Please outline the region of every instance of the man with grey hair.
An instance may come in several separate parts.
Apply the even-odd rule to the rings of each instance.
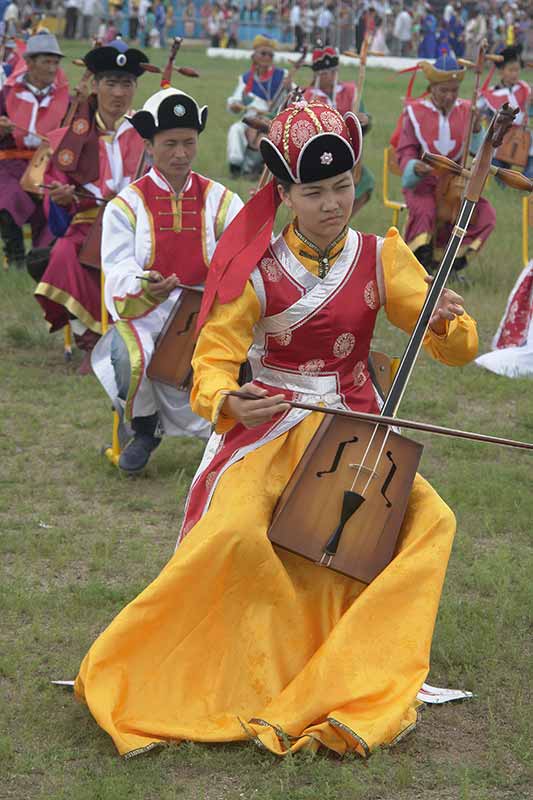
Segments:
[[[20,181],[36,149],[48,134],[59,127],[69,105],[69,92],[67,79],[59,65],[63,56],[55,36],[43,31],[29,38],[22,63],[17,65],[0,91],[0,235],[3,240],[5,256],[8,263],[19,268],[23,267],[25,257],[22,228],[25,223],[31,223],[33,245],[37,247],[48,246],[52,238],[47,226],[41,203],[21,189]]]

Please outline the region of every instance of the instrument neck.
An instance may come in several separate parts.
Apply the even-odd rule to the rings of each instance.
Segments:
[[[381,413],[385,416],[396,416],[399,406],[407,387],[413,369],[420,350],[432,316],[439,301],[440,295],[447,282],[460,246],[474,210],[476,203],[464,199],[458,219],[449,241],[442,261],[429,290],[425,301],[400,363],[393,382],[382,409]]]

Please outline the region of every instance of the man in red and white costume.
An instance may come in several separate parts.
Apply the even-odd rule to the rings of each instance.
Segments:
[[[409,213],[405,236],[408,245],[428,271],[433,268],[435,261],[439,261],[451,231],[451,223],[437,226],[437,195],[439,181],[444,179],[437,176],[429,166],[420,160],[424,151],[445,156],[459,162],[463,153],[469,122],[471,103],[458,97],[459,87],[466,71],[449,54],[438,58],[434,65],[424,61],[419,65],[429,82],[429,95],[407,103],[402,115],[402,125],[396,152],[402,172],[402,187]],[[454,267],[456,272],[466,266],[468,257],[479,250],[494,228],[496,220],[495,210],[486,199],[481,198],[477,206],[475,217],[467,232]],[[478,117],[474,121],[474,132],[470,146],[471,152],[476,152],[482,140],[482,131]]]
[[[144,153],[144,142],[125,117],[131,107],[139,76],[143,74],[142,64],[149,61],[140,50],[130,49],[120,40],[107,46],[93,49],[84,58],[85,65],[94,76],[94,93],[79,107],[69,129],[60,129],[53,137],[58,142],[45,181],[51,187],[47,195],[50,202],[49,227],[58,238],[53,248],[48,265],[35,291],[36,300],[42,305],[51,333],[71,322],[79,348],[90,351],[101,334],[100,270],[82,265],[79,258],[81,249],[97,216],[101,202],[112,198],[135,178]]]
[[[353,110],[357,95],[357,87],[354,82],[338,81],[339,54],[336,48],[328,46],[327,47],[314,49],[312,57],[312,69],[315,76],[314,83],[305,90],[304,97],[308,102],[315,102],[326,103],[343,115]],[[355,193],[354,214],[370,199],[375,184],[374,176],[366,166],[362,165],[361,172],[356,187]],[[365,109],[362,99],[359,108],[366,121],[361,123],[363,135],[366,135],[370,128],[370,118]]]
[[[52,240],[41,203],[24,191],[20,185],[20,181],[36,148],[43,142],[41,137],[46,136],[60,125],[69,105],[69,92],[67,78],[59,66],[63,55],[54,36],[43,32],[29,38],[23,59],[19,60],[0,91],[0,230],[8,263],[20,268],[24,266],[25,255],[22,226],[27,223],[31,225],[33,246],[46,247]]]
[[[478,107],[481,111],[491,117],[495,114],[504,103],[508,103],[514,108],[519,108],[520,112],[515,118],[513,124],[520,127],[527,127],[531,100],[531,86],[525,81],[520,79],[520,48],[511,46],[504,49],[500,54],[504,59],[492,68],[497,69],[500,75],[499,81],[494,85],[490,87],[488,78],[482,89]],[[533,178],[533,137],[530,137],[530,145],[528,162],[522,171],[526,177]],[[508,163],[496,159],[492,162],[497,166],[510,167]]]
[[[205,128],[208,107],[200,108],[193,97],[172,88],[165,88],[153,95],[131,119],[131,124],[144,140],[154,165],[149,172],[126,188],[107,206],[103,221],[102,262],[106,278],[106,304],[115,324],[112,331],[99,343],[92,357],[93,368],[117,407],[125,407],[125,415],[133,430],[133,439],[120,455],[119,466],[130,474],[143,469],[162,434],[209,437],[210,425],[191,412],[188,393],[151,381],[146,375],[156,338],[182,293],[178,285],[203,286],[218,239],[242,206],[240,198],[222,185],[190,170],[197,152],[199,135]]]

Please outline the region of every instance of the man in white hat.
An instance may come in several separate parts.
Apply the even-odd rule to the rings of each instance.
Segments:
[[[199,286],[204,285],[209,264],[219,238],[242,206],[240,198],[222,185],[191,170],[197,152],[199,136],[207,122],[207,107],[200,107],[192,97],[175,89],[167,88],[159,91],[146,102],[142,110],[129,119],[144,141],[153,165],[147,174],[124,189],[108,205],[103,218],[102,265],[105,275],[105,298],[107,307],[115,323],[112,330],[97,344],[92,359],[92,367],[117,406],[125,407],[125,415],[133,430],[133,438],[121,454],[119,467],[130,474],[145,468],[152,451],[160,444],[162,434],[209,437],[210,425],[191,412],[188,393],[151,381],[145,374],[153,352],[155,340],[183,291],[178,285]],[[110,358],[114,368],[114,379],[110,377]]]
[[[257,114],[269,115],[273,111],[282,92],[287,73],[284,69],[274,66],[274,53],[277,47],[276,41],[263,34],[259,34],[253,39],[252,67],[239,77],[236,88],[227,101],[227,108],[231,113],[244,115]],[[259,143],[261,136],[241,120],[230,125],[227,142],[227,156],[231,175],[237,177],[242,174],[252,175],[262,169],[262,159],[259,153]]]
[[[0,91],[0,231],[8,264],[22,268],[25,258],[22,227],[25,223],[31,223],[33,244],[38,247],[47,246],[51,241],[52,237],[47,227],[41,204],[23,190],[19,183],[35,150],[42,143],[42,138],[59,127],[68,107],[69,101],[68,81],[59,64],[63,56],[55,37],[47,32],[42,32],[29,38],[24,55],[24,60],[17,64]]]

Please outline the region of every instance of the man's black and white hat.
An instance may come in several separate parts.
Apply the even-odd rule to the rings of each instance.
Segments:
[[[143,64],[147,64],[149,60],[143,52],[134,48],[129,48],[121,39],[116,39],[109,43],[109,45],[98,47],[91,50],[84,56],[83,60],[88,70],[95,75],[106,72],[131,75],[138,77],[144,74]]]
[[[147,100],[141,111],[128,118],[130,122],[143,139],[152,139],[156,133],[178,128],[188,128],[196,130],[200,133],[204,130],[206,124],[208,112],[207,106],[200,107],[194,98],[185,93],[173,88],[167,88],[159,91]]]

